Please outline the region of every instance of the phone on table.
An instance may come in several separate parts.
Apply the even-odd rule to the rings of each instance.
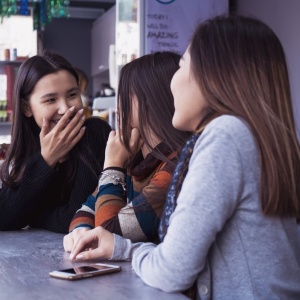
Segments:
[[[72,268],[60,270],[53,271],[49,273],[50,276],[55,278],[71,280],[75,280],[105,274],[121,271],[121,267],[119,266],[106,264],[96,263],[98,264],[86,265]]]

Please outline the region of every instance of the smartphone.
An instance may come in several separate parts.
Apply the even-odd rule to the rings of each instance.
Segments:
[[[75,280],[105,274],[121,271],[121,267],[120,266],[105,264],[96,263],[98,264],[87,265],[71,268],[62,270],[58,270],[50,272],[49,275],[56,278],[70,280]]]

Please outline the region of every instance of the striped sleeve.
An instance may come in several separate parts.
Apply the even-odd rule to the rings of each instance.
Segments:
[[[101,176],[99,183],[99,189],[98,193],[96,197],[97,198],[95,210],[96,211],[95,218],[95,226],[103,226],[104,223],[109,220],[116,216],[121,209],[126,205],[126,195],[121,184],[114,184],[112,177],[108,176]],[[123,182],[125,182],[125,174],[122,172],[113,170],[113,175],[117,176],[122,179]]]
[[[96,209],[96,226],[102,226],[108,230],[124,237],[130,239],[134,242],[143,241],[156,241],[158,234],[158,228],[167,193],[175,166],[178,157],[172,158],[173,163],[161,163],[155,171],[146,179],[140,182],[133,180],[134,191],[136,195],[128,205],[120,196],[122,188],[120,185],[114,186],[112,185],[104,187],[107,193],[100,189],[97,196]]]
[[[78,210],[77,211],[72,220],[69,227],[69,232],[70,232],[77,228],[81,227],[85,227],[93,229],[95,225],[94,218],[95,220],[95,207],[96,197],[98,190],[98,186],[95,191],[88,198],[86,202],[82,204],[82,207]]]

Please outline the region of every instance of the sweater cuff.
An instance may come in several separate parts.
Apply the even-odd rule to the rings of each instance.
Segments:
[[[126,239],[116,234],[112,234],[114,235],[114,246],[113,253],[110,259],[108,260],[122,260],[131,261],[134,253],[136,249],[138,249],[141,245],[145,244],[142,242],[136,243],[132,243],[130,239]]]
[[[108,260],[131,260],[132,256],[131,249],[132,242],[128,239],[126,239],[118,235],[114,234],[114,247],[112,257]]]

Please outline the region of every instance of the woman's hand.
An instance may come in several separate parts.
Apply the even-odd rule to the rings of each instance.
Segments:
[[[71,252],[73,249],[75,244],[77,244],[78,240],[88,231],[92,229],[85,227],[81,227],[83,228],[77,228],[67,235],[64,236],[63,242],[64,250],[67,252]]]
[[[78,240],[73,249],[70,255],[70,260],[85,260],[101,258],[109,259],[112,256],[114,248],[114,237],[112,233],[106,230],[102,227],[97,227],[87,232]]]
[[[143,142],[140,136],[139,130],[136,128],[132,128],[131,135],[129,144],[131,152],[128,152],[124,145],[122,141],[122,137],[120,136],[118,131],[112,131],[110,132],[106,148],[105,155],[104,169],[108,167],[119,167],[123,168],[126,162],[132,157],[137,154],[143,144]]]
[[[50,129],[49,120],[43,119],[43,123],[40,135],[41,150],[41,154],[48,165],[51,167],[55,166],[57,162],[62,161],[66,158],[69,152],[79,141],[82,137],[85,131],[85,127],[81,128],[86,118],[83,115],[83,109],[78,111],[72,119],[74,112],[74,106],[67,111],[55,126],[54,128]]]

